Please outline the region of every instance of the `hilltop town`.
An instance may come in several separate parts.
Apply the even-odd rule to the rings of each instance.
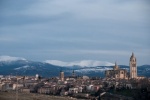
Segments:
[[[37,74],[34,76],[5,76],[1,75],[0,78],[0,100],[1,98],[1,94],[5,94],[14,93],[14,95],[12,95],[12,100],[22,100],[22,96],[20,96],[20,94],[24,94],[29,95],[33,94],[33,100],[43,100],[39,97],[42,93],[42,97],[44,95],[63,97],[69,99],[67,100],[74,99],[79,99],[84,100],[82,99],[93,100],[149,100],[150,98],[150,78],[147,78],[143,76],[138,76],[137,73],[137,64],[135,56],[133,52],[129,60],[130,67],[130,71],[129,72],[125,69],[120,69],[116,62],[115,65],[112,70],[106,70],[105,73],[105,77],[101,79],[98,75],[97,77],[81,76],[77,75],[75,71],[73,69],[72,71],[72,75],[68,76],[65,76],[65,73],[61,70],[59,75],[57,76],[59,77],[43,78]],[[8,100],[3,98],[6,98],[3,96],[2,100]],[[46,97],[49,98],[51,97]],[[55,98],[51,99],[52,100]]]

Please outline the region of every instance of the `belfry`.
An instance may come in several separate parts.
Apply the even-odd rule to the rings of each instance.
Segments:
[[[136,58],[134,55],[134,54],[133,52],[130,58],[129,64],[130,68],[130,78],[137,78],[137,71]]]

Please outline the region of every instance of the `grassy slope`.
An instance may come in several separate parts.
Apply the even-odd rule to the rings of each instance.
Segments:
[[[17,100],[74,100],[68,97],[53,96],[39,94],[25,93],[19,93],[18,97],[19,99]],[[16,96],[15,92],[0,92],[0,100],[16,100]]]

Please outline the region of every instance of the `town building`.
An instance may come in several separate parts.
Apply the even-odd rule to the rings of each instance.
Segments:
[[[64,81],[64,72],[62,71],[60,71],[60,80],[63,81]]]

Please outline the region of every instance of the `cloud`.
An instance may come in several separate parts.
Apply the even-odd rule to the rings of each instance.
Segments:
[[[96,19],[104,19],[125,21],[137,21],[146,17],[145,15],[146,11],[145,13],[142,12],[148,9],[150,9],[149,5],[143,2],[144,1],[137,0],[127,1],[127,2],[115,0],[114,1],[108,0],[109,1],[103,0],[96,0],[95,2],[89,3],[88,1],[74,0],[54,0],[52,1],[38,1],[28,7],[28,9],[27,9],[22,12],[20,12],[24,15],[34,16],[41,17],[45,17],[56,16],[65,13],[69,13],[73,15],[73,18],[77,18],[79,20],[83,20],[87,19],[87,20],[91,19],[95,20]]]
[[[0,56],[0,61],[3,61],[8,62],[20,60],[27,60],[24,58],[20,57],[16,57],[4,56]]]
[[[69,66],[67,67],[77,65],[78,66],[85,67],[89,67],[102,66],[111,66],[115,64],[106,61],[102,61],[88,60],[77,61],[71,62],[65,62],[57,60],[47,60],[44,62],[51,64],[61,66],[63,67],[64,65],[64,67]]]
[[[123,58],[127,57],[133,50],[140,57],[145,57],[145,59],[149,59],[148,54],[150,50],[149,45],[150,41],[149,37],[150,27],[149,29],[150,13],[150,8],[149,3],[144,0],[43,0],[29,0],[21,1],[17,0],[9,1],[3,0],[0,7],[0,16],[0,47],[1,45],[0,55],[9,55],[22,56],[34,60],[44,60],[50,57],[54,59],[65,61],[79,61],[83,59],[89,59],[109,61],[113,61],[117,59],[121,60],[125,64],[126,62]],[[143,64],[148,61],[143,60]],[[144,49],[147,49],[147,52],[144,52]],[[116,59],[115,56],[120,56]],[[29,58],[28,53],[30,56]]]

